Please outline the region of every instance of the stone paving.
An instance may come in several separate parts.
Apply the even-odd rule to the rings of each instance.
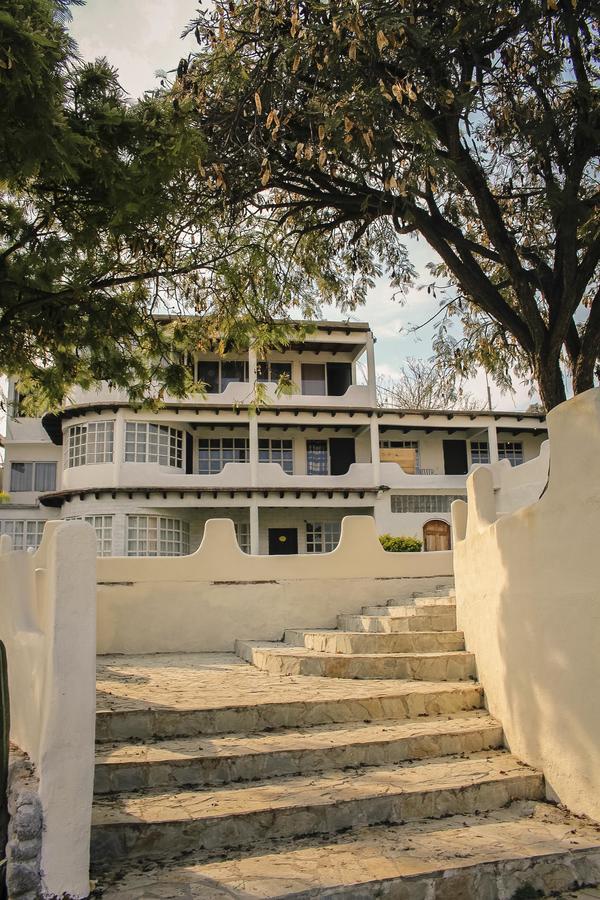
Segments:
[[[489,900],[493,897],[509,900],[525,882],[534,890],[561,891],[566,878],[593,879],[600,877],[600,851],[593,860],[584,850],[598,847],[598,827],[567,817],[548,804],[517,802],[506,808],[473,816],[466,816],[387,827],[358,828],[341,836],[272,843],[225,860],[212,861],[208,855],[197,852],[171,864],[149,864],[105,885],[103,900],[218,900],[228,898],[314,897],[327,890],[326,897],[343,896],[354,899],[392,896],[398,900]],[[600,892],[562,895],[583,900],[600,899]],[[556,865],[556,852],[571,854],[565,870]],[[403,890],[398,878],[407,879]]]

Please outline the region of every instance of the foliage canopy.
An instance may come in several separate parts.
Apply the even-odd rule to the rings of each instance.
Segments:
[[[256,210],[285,236],[288,253],[303,235],[318,234],[359,273],[382,251],[398,284],[410,277],[410,267],[400,247],[403,234],[419,234],[442,259],[436,274],[452,287],[445,315],[461,318],[464,339],[452,344],[443,323],[436,348],[465,375],[481,363],[502,382],[511,366],[534,374],[547,409],[566,397],[561,361],[569,367],[575,393],[592,387],[600,348],[598,148],[600,144],[598,9],[594,0],[456,0],[444,4],[418,0],[217,0],[190,24],[200,46],[197,54],[183,65],[173,90],[177,103],[188,102],[191,119],[207,141],[203,163],[206,178],[227,195],[235,210]]]
[[[292,304],[308,319],[316,314],[318,296],[342,301],[349,285],[343,257],[332,255],[318,234],[302,238],[291,252],[281,253],[273,222],[250,212],[236,218],[218,187],[218,175],[209,183],[202,161],[206,156],[205,138],[188,116],[192,101],[172,99],[167,86],[134,102],[125,96],[115,71],[105,59],[82,63],[67,31],[69,0],[13,0],[0,11],[0,357],[3,371],[19,377],[22,390],[44,408],[59,406],[71,385],[92,386],[103,380],[128,390],[133,400],[159,399],[165,390],[179,396],[191,388],[192,375],[185,363],[185,351],[215,348],[221,352],[253,341],[258,350],[282,343],[290,331],[285,319]],[[356,296],[363,296],[370,278],[368,264],[351,287]]]

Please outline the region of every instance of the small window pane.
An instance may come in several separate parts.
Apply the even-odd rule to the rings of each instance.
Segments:
[[[11,473],[10,490],[14,492],[29,491],[33,491],[33,463],[17,462],[11,463]]]
[[[200,361],[197,365],[197,381],[204,384],[207,393],[219,393],[219,361]]]
[[[329,472],[329,463],[328,442],[324,440],[309,440],[307,443],[307,474],[312,475],[327,475]]]
[[[498,451],[499,459],[506,459],[514,466],[520,465],[524,462],[523,445],[521,442],[499,442],[498,447]]]
[[[321,553],[333,551],[339,543],[341,531],[341,522],[314,522],[312,523],[306,523],[306,548],[308,553]]]
[[[243,382],[247,381],[246,370],[246,363],[243,361],[230,361],[222,361],[221,366],[221,392],[225,390],[226,386],[231,383]]]
[[[488,442],[483,441],[471,441],[470,445],[471,453],[471,465],[482,464],[487,464],[490,462]]]
[[[55,462],[39,462],[35,464],[35,490],[40,492],[56,490],[56,469],[57,467]]]
[[[326,394],[326,387],[325,366],[321,364],[302,364],[302,395],[319,395],[321,396]]]

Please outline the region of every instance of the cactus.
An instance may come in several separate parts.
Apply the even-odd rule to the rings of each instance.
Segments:
[[[6,897],[6,887],[5,880],[6,874],[5,855],[8,833],[7,786],[8,780],[9,750],[10,716],[10,708],[7,657],[4,643],[0,639],[0,861],[0,898]]]

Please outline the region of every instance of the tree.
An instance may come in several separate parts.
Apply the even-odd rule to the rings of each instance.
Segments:
[[[166,87],[131,103],[120,87],[117,73],[106,60],[82,62],[67,34],[68,0],[12,0],[0,13],[0,355],[3,372],[19,377],[29,408],[59,406],[72,384],[91,386],[103,381],[127,389],[133,400],[160,399],[165,390],[179,396],[189,390],[193,378],[185,361],[187,351],[255,344],[259,350],[285,341],[290,328],[273,320],[286,317],[293,302],[307,315],[314,314],[316,293],[338,298],[346,279],[339,258],[330,258],[317,234],[299,241],[293,253],[281,254],[271,222],[250,214],[237,221],[219,193],[219,171],[208,181],[201,161],[206,156],[204,137],[186,117],[191,101],[174,101]]]
[[[457,383],[455,372],[440,365],[438,361],[430,361],[412,358],[408,358],[397,377],[377,376],[377,395],[378,405],[385,407],[397,407],[416,410],[431,409],[477,409],[476,400]]]
[[[355,271],[374,250],[368,238],[376,230],[400,282],[410,273],[397,264],[402,235],[419,234],[435,251],[452,289],[446,312],[461,317],[465,338],[449,348],[443,328],[439,343],[464,375],[480,363],[500,378],[512,367],[533,372],[547,410],[566,397],[561,361],[568,365],[575,393],[591,388],[600,347],[599,235],[597,157],[600,135],[597,5],[593,0],[536,0],[435,3],[424,0],[334,0],[218,0],[190,24],[201,46],[174,86],[175,99],[193,99],[191,116],[207,142],[204,167],[218,166],[223,190],[235,209],[257,209],[288,235],[288,246],[305,233],[328,234],[332,252],[356,252]]]

